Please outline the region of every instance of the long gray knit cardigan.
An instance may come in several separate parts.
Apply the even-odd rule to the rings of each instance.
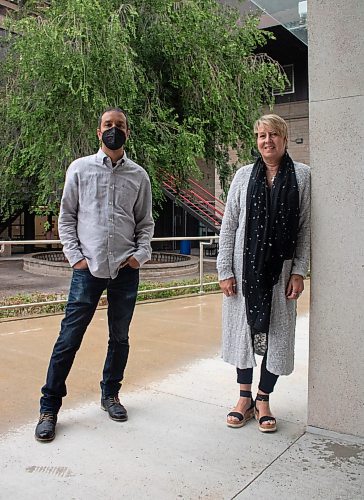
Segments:
[[[246,197],[249,180],[253,164],[240,168],[236,173],[230,187],[221,229],[217,265],[219,280],[235,277],[237,284],[236,290],[237,294],[231,297],[223,296],[222,345],[222,359],[242,369],[256,367],[256,362],[251,339],[250,327],[247,322],[245,307],[245,301],[242,290],[243,254],[246,214]],[[274,286],[270,324],[268,336],[267,369],[277,375],[288,375],[294,370],[294,350],[296,315],[296,300],[286,300],[285,295],[286,287],[291,274],[299,274],[305,277],[308,271],[310,251],[310,170],[308,166],[300,163],[294,162],[295,171],[298,184],[300,209],[298,239],[294,259],[284,261],[283,268],[278,283]]]

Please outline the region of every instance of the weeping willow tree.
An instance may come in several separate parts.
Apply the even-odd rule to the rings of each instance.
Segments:
[[[23,205],[46,213],[57,212],[64,180],[65,171],[72,159],[92,153],[97,149],[96,126],[99,112],[107,106],[120,106],[128,112],[132,133],[128,145],[129,156],[146,168],[150,176],[156,206],[162,198],[161,180],[167,171],[182,182],[189,176],[198,176],[197,159],[211,160],[216,166],[222,185],[226,188],[234,166],[229,161],[228,148],[235,148],[240,162],[249,159],[252,145],[252,125],[262,104],[272,104],[272,88],[283,87],[284,81],[279,66],[261,52],[271,33],[257,29],[258,20],[252,16],[241,20],[239,12],[214,0],[56,0],[39,9],[39,2],[27,1],[16,18],[8,19],[9,36],[4,39],[6,57],[1,61],[0,116],[0,212],[4,218]]]

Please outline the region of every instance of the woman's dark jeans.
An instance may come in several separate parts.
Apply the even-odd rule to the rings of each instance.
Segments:
[[[129,327],[133,314],[136,300],[139,281],[139,270],[127,266],[120,269],[118,276],[114,279],[95,278],[88,270],[82,270],[74,269],[64,319],[62,320],[60,334],[54,346],[48,369],[46,383],[42,389],[42,396],[40,402],[40,411],[57,413],[61,406],[63,397],[67,394],[65,382],[73,363],[76,353],[80,346],[85,332],[94,314],[100,298],[104,290],[107,289],[109,338],[107,354],[103,371],[103,377],[100,383],[103,397],[113,396],[117,395],[120,389],[129,352]]]

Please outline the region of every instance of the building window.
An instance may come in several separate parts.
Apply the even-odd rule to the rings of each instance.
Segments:
[[[288,80],[288,83],[287,81],[285,87],[282,92],[278,89],[273,89],[273,95],[277,95],[292,94],[295,92],[294,77],[294,67],[293,63],[288,65],[283,65],[282,68]]]

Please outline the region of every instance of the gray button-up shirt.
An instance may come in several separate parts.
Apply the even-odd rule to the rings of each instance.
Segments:
[[[142,265],[151,258],[151,240],[154,229],[152,214],[152,198],[149,178],[145,170],[127,157],[125,153],[113,168],[110,158],[100,149],[97,154],[77,159],[68,167],[62,199],[58,224],[60,239],[63,245],[63,251],[71,266],[84,258],[86,259],[91,273],[100,278],[115,278],[121,263],[132,256]]]

